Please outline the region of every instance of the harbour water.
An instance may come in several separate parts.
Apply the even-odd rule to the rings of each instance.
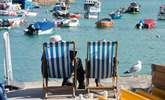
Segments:
[[[50,12],[53,6],[43,6],[39,9],[35,9],[39,13],[37,17],[26,17],[26,24],[9,30],[10,34],[12,59],[14,79],[21,82],[30,81],[37,81],[42,80],[41,75],[41,67],[40,69],[41,61],[42,47],[42,43],[48,41],[50,36],[55,34],[59,34],[65,40],[74,40],[76,43],[76,48],[78,51],[78,55],[85,63],[86,53],[87,41],[106,39],[107,40],[115,40],[119,41],[119,50],[118,54],[119,62],[119,71],[120,75],[124,75],[122,73],[132,65],[136,63],[138,59],[143,62],[143,67],[140,74],[150,74],[151,68],[151,64],[154,63],[163,64],[165,60],[165,43],[164,45],[165,37],[165,21],[157,21],[157,17],[160,5],[165,4],[165,0],[136,0],[141,6],[141,10],[140,14],[133,15],[129,14],[124,14],[122,19],[117,20],[113,20],[114,24],[112,28],[108,28],[100,29],[96,28],[95,23],[97,19],[83,19],[83,6],[84,0],[76,0],[76,2],[70,5],[71,7],[70,12],[81,12],[80,26],[75,28],[56,28],[53,33],[49,35],[35,36],[28,36],[24,34],[24,30],[29,24],[38,21],[42,21],[45,17],[49,20],[54,20]],[[121,7],[127,7],[133,0],[101,0],[102,4],[102,10],[100,14],[100,18],[107,17],[110,12],[115,10]],[[152,29],[148,29],[140,30],[135,29],[135,25],[139,20],[145,18],[153,18],[156,22],[156,28]],[[2,35],[4,31],[0,31],[0,71],[1,69],[0,76],[0,80],[3,81],[4,77],[3,61],[4,59]],[[158,35],[161,37],[157,38],[157,36]]]

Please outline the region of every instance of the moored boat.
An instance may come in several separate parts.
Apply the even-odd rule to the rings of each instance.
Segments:
[[[152,19],[143,19],[145,20],[141,20],[136,24],[136,28],[139,29],[147,29],[154,28],[156,26],[156,22]]]
[[[67,17],[68,13],[68,11],[69,7],[64,3],[66,2],[60,2],[56,3],[54,7],[51,11],[53,15],[53,16],[58,18],[59,17]]]
[[[161,20],[165,20],[165,5],[161,5],[163,6],[160,6],[160,10],[158,15],[158,19]]]
[[[75,18],[71,19],[65,19],[62,23],[62,27],[76,27],[80,25],[79,22],[79,20]]]
[[[7,10],[9,7],[10,6],[6,3],[0,3],[0,10]]]
[[[15,22],[11,21],[7,20],[9,19],[0,19],[0,29],[11,29],[13,27],[13,23]]]
[[[110,15],[112,19],[121,19],[122,15],[120,11],[116,11],[118,12],[113,12],[108,15]]]
[[[33,24],[31,24],[24,30],[26,34],[31,35],[38,35],[51,34],[53,30],[54,26],[54,23],[46,20],[45,21],[39,22],[37,22]]]
[[[102,12],[101,11],[101,2],[98,0],[85,0],[84,7],[85,12],[84,17],[85,18],[98,18],[98,13]]]
[[[30,10],[22,10],[21,12],[26,16],[33,16],[34,17],[38,15],[38,13],[36,12],[34,12]]]
[[[11,21],[13,23],[13,27],[16,26],[20,26],[20,25],[25,23],[25,19],[21,17],[17,17],[19,18],[14,18],[8,19],[10,23]]]
[[[112,27],[113,23],[111,19],[109,18],[104,18],[96,22],[96,26],[99,27]]]
[[[140,5],[135,2],[134,2],[130,3],[130,4],[127,10],[126,9],[126,13],[129,13],[136,14],[140,12]]]

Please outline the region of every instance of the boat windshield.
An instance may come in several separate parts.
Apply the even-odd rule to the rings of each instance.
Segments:
[[[133,2],[129,5],[133,6],[137,6],[139,5],[135,2]]]

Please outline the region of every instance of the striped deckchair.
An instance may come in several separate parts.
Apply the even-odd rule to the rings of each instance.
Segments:
[[[45,43],[43,44],[43,48],[42,65],[42,70],[43,82],[44,96],[46,99],[48,91],[49,90],[48,83],[48,78],[62,78],[69,77],[72,73],[71,63],[70,54],[70,50],[72,47],[74,52],[75,50],[75,44],[74,42],[70,42],[63,41],[59,42],[55,42]],[[72,93],[73,91],[73,97],[75,94],[76,78],[74,78],[73,83],[73,89]],[[74,65],[74,71],[76,71],[75,68],[76,69],[76,65],[74,63],[75,67]],[[76,77],[76,74],[73,75]],[[77,72],[75,72],[73,72],[75,73]]]
[[[118,78],[117,71],[117,56],[118,42],[116,41],[92,41],[87,43],[87,53],[86,66],[86,70],[87,74],[86,77],[87,81],[86,88],[90,93],[90,90],[95,89],[108,89],[106,90],[113,89],[115,91],[117,91],[117,82]],[[112,85],[110,86],[99,87],[95,87],[89,86],[89,78],[95,78],[99,79],[112,78]]]

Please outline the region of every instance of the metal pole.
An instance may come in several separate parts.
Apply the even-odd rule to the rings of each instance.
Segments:
[[[11,56],[10,43],[9,34],[10,33],[6,32],[3,34],[4,46],[4,63],[5,77],[5,81],[6,85],[10,85],[10,84],[13,80],[12,64],[11,61]]]

